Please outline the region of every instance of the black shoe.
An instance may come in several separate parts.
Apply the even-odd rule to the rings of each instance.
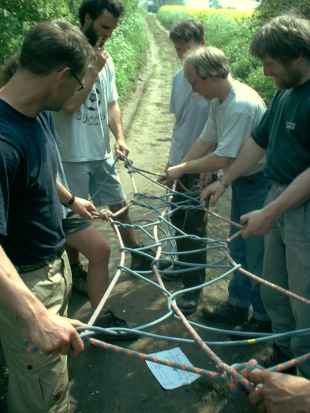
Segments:
[[[239,332],[243,332],[264,333],[271,333],[272,331],[271,321],[266,321],[258,320],[252,317],[249,320],[242,324],[234,328],[234,331]],[[231,338],[233,340],[239,340],[251,338],[254,337],[250,334],[246,335],[232,335]]]
[[[108,328],[117,327],[126,328],[130,328],[125,320],[121,319],[114,315],[112,311],[108,311],[98,317],[96,321],[95,326],[99,327]],[[139,338],[139,335],[134,332],[119,332],[115,333],[101,332],[97,332],[94,336],[95,339],[111,342],[116,341],[122,341],[135,340]]]
[[[202,314],[203,318],[207,321],[224,323],[226,324],[237,325],[242,324],[247,321],[248,317],[248,309],[234,306],[227,302],[225,302],[216,306],[212,312],[207,309],[202,309]]]
[[[177,304],[179,308],[183,313],[185,315],[190,315],[196,312],[198,304],[198,300],[191,298],[181,297],[177,302]]]
[[[154,250],[150,248],[148,248],[141,251],[142,252],[148,254],[150,257],[144,255],[139,253],[139,251],[130,253],[132,257],[131,262],[131,269],[135,271],[150,271],[153,269],[152,266],[154,262],[155,254]],[[167,268],[171,265],[171,261],[169,260],[164,259],[160,259],[158,265],[158,269],[161,271]],[[139,246],[139,248],[143,247],[144,246]]]
[[[87,281],[87,273],[84,269],[82,265],[79,263],[75,264],[71,264],[72,279],[73,285],[74,290],[81,294],[88,296]]]
[[[266,359],[260,360],[258,360],[259,364],[266,368],[272,367],[279,364],[283,363],[291,359],[293,357],[292,356],[284,352],[278,345],[274,344],[273,347],[273,351],[271,355],[271,356]],[[283,373],[293,375],[297,375],[297,369],[296,367],[292,367],[283,371]]]

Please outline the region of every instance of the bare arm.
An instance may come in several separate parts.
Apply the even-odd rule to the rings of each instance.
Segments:
[[[87,200],[82,198],[76,197],[71,193],[67,189],[64,185],[57,181],[57,187],[59,199],[61,203],[69,207],[77,214],[84,218],[91,219],[99,214],[99,213],[93,203]]]
[[[242,236],[246,238],[253,235],[263,235],[270,231],[275,220],[288,210],[299,206],[310,198],[310,167],[304,171],[304,172],[297,176],[281,195],[279,196],[273,201],[260,210],[254,211],[244,215],[241,218],[241,223],[245,225],[245,227],[242,231]]]
[[[234,180],[243,175],[252,167],[256,165],[264,156],[265,152],[260,146],[258,146],[252,138],[248,138],[245,142],[241,148],[240,152],[237,157],[230,165],[226,170],[223,177],[221,181],[217,181],[209,185],[202,191],[201,198],[203,199],[207,199],[210,197],[211,204],[215,204],[224,192],[226,187],[230,185]]]
[[[246,140],[239,153],[238,156],[226,171],[223,178],[223,183],[226,185],[230,185],[234,180],[243,175],[249,170],[253,167],[263,158],[265,154],[265,150],[256,144],[252,137]]]
[[[70,345],[72,345],[75,355],[83,350],[83,343],[69,320],[56,315],[50,314],[43,304],[40,302],[24,283],[1,246],[0,247],[0,288],[1,292],[0,299],[1,303],[20,318],[24,322],[26,326],[30,342],[44,352],[50,352],[54,351],[64,353],[70,352]]]
[[[121,156],[127,156],[129,152],[128,148],[126,144],[125,139],[123,127],[121,112],[118,102],[116,101],[110,103],[108,108],[109,114],[109,126],[115,138],[116,142],[116,153]]]
[[[199,139],[194,142],[194,143],[189,151],[184,158],[182,162],[186,162],[198,159],[209,153],[214,147],[214,144],[209,144]]]
[[[184,162],[180,164],[173,167],[168,168],[167,174],[170,179],[176,179],[180,177],[185,174],[192,174],[212,172],[221,169],[227,168],[233,160],[230,158],[225,157],[221,157],[212,153],[200,158],[195,160]]]

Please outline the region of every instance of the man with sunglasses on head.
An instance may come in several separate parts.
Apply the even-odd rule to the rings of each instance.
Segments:
[[[12,413],[69,412],[69,392],[66,354],[72,351],[77,355],[83,350],[83,343],[74,327],[80,323],[66,318],[67,305],[71,287],[71,273],[64,252],[64,237],[61,220],[62,216],[56,185],[57,165],[55,147],[50,138],[50,131],[42,112],[60,110],[79,86],[71,71],[82,78],[92,53],[84,36],[74,26],[62,21],[39,23],[25,35],[15,74],[0,90],[0,286],[1,290],[0,305],[0,319],[1,341],[9,373],[8,406]],[[71,199],[71,193],[61,193],[61,200],[65,203]]]

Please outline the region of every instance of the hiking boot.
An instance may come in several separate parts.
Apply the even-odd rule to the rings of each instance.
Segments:
[[[84,269],[81,263],[71,264],[72,279],[73,285],[73,289],[80,294],[88,296],[87,281],[87,273]]]
[[[96,327],[108,328],[117,327],[126,328],[130,328],[126,321],[122,319],[115,316],[113,312],[109,310],[99,316],[95,323]],[[118,341],[137,340],[140,336],[134,332],[120,332],[110,333],[102,331],[103,332],[96,332],[94,338],[100,340],[109,342]]]
[[[271,322],[266,320],[262,321],[263,320],[258,320],[253,317],[252,317],[244,323],[235,327],[233,330],[237,332],[242,332],[263,333],[271,333],[272,329]],[[237,340],[248,339],[253,337],[253,335],[249,334],[247,335],[241,335],[243,336],[236,335],[232,335],[231,338],[233,340]]]
[[[220,304],[216,306],[212,312],[207,309],[202,309],[202,314],[203,318],[207,321],[216,322],[234,325],[236,326],[242,324],[246,322],[248,318],[248,309],[240,307],[234,306],[227,302]]]
[[[263,367],[268,368],[285,362],[291,359],[292,355],[285,353],[277,344],[273,344],[273,351],[270,357],[266,358],[262,360],[258,360],[259,364]],[[295,366],[289,368],[285,370],[283,370],[283,373],[293,375],[297,375],[297,369]]]

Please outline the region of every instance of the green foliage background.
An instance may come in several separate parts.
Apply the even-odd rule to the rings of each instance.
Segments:
[[[64,18],[74,23],[77,23],[77,14],[80,3],[80,0],[1,0],[0,7],[0,64],[4,63],[7,58],[17,51],[21,43],[24,32],[36,22],[56,18]],[[143,33],[145,29],[144,12],[137,6],[137,0],[123,0],[126,11],[125,15],[119,26],[108,43],[107,48],[111,53],[114,59],[117,72],[117,79],[120,96],[122,101],[131,88],[145,59],[145,55],[147,47],[147,40]]]
[[[204,24],[206,36],[206,44],[215,46],[223,50],[230,60],[232,75],[250,85],[259,92],[266,102],[269,102],[275,90],[271,79],[264,76],[261,63],[251,57],[249,53],[249,45],[253,35],[262,24],[271,18],[290,11],[296,12],[309,18],[310,16],[310,4],[309,0],[295,0],[293,3],[293,9],[291,0],[263,0],[261,4],[253,14],[223,9],[195,9],[187,7],[165,6],[159,10],[158,17],[164,26],[168,29],[174,24],[181,19],[192,18],[199,20]]]

